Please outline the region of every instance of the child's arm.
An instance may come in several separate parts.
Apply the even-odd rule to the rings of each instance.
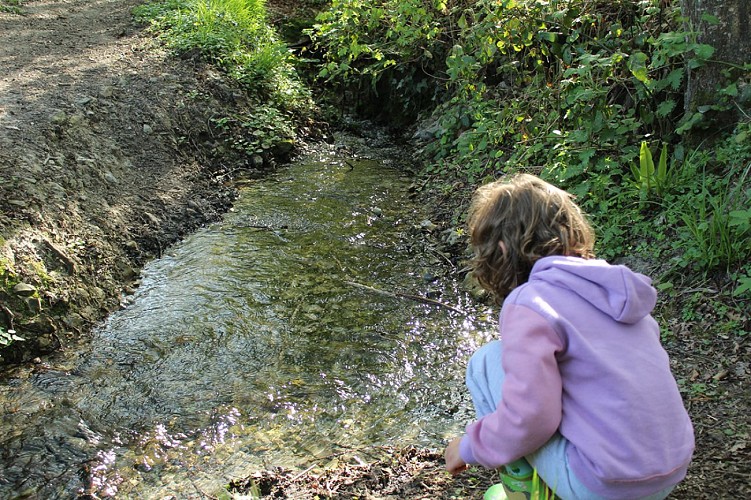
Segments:
[[[506,375],[502,390],[502,400],[494,412],[469,425],[461,450],[461,460],[471,464],[479,463],[487,467],[494,468],[511,462],[534,451],[548,441],[559,427],[562,414],[562,382],[556,355],[564,350],[563,342],[546,318],[531,309],[507,301],[504,305],[501,328],[503,339],[503,364]]]

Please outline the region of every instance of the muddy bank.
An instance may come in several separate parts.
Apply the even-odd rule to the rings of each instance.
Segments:
[[[0,133],[0,327],[26,339],[1,351],[3,363],[19,363],[64,347],[120,305],[121,294],[131,292],[142,264],[194,229],[216,219],[229,208],[234,197],[233,177],[266,167],[274,158],[266,158],[265,165],[226,154],[211,119],[239,112],[252,112],[252,106],[243,91],[212,68],[195,59],[174,60],[133,22],[130,11],[139,1],[75,2],[23,3],[23,15],[0,13]]]

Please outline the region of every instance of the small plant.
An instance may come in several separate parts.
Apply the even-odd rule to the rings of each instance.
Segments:
[[[0,0],[0,12],[4,12],[12,14],[20,15],[24,15],[22,8],[22,4],[21,0]]]
[[[702,181],[701,191],[692,198],[692,203],[681,212],[681,218],[689,235],[684,239],[689,259],[697,261],[706,272],[723,266],[726,271],[732,271],[735,266],[745,262],[751,255],[751,210],[744,208],[748,202],[748,192],[744,191],[745,181],[751,168],[751,165],[741,173],[733,188],[727,179],[716,181],[715,185],[709,182],[706,176]]]
[[[17,335],[15,330],[11,329],[6,330],[2,327],[0,327],[0,348],[8,347],[10,345],[15,341],[24,341],[25,339]]]
[[[662,150],[656,168],[655,166],[652,154],[646,141],[642,141],[639,154],[639,168],[632,164],[631,169],[635,184],[640,194],[640,199],[645,199],[654,191],[658,196],[663,194],[667,186],[668,177],[667,164],[667,145],[663,144]]]
[[[751,291],[751,275],[747,274],[740,276],[737,280],[738,284],[734,290],[733,295],[737,297],[745,295],[749,295]]]

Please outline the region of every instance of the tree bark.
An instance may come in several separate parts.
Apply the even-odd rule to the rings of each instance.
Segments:
[[[703,106],[718,103],[717,88],[725,82],[721,72],[729,67],[726,63],[737,65],[751,63],[751,2],[747,0],[681,0],[682,13],[689,23],[688,29],[698,33],[698,42],[710,45],[715,48],[711,63],[689,71],[685,101],[685,112],[693,112]],[[735,103],[737,109],[732,112],[713,117],[720,120],[719,125],[729,125],[738,119],[738,114],[751,114],[751,77],[748,71],[733,70],[733,78],[741,78],[738,98]],[[719,21],[716,25],[701,18],[705,15],[715,16]]]

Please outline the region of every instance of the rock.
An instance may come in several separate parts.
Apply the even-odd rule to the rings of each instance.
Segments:
[[[249,162],[251,167],[255,169],[259,169],[263,167],[264,163],[264,160],[262,156],[257,154],[252,154]]]
[[[53,124],[60,125],[64,124],[67,120],[67,115],[64,111],[60,110],[58,111],[57,111],[51,115],[50,120]]]
[[[54,344],[54,339],[51,335],[48,334],[37,337],[37,343],[39,348],[43,351],[48,351],[54,348],[55,342]]]
[[[431,283],[437,281],[438,277],[435,274],[428,270],[427,270],[423,272],[421,276],[423,280],[427,283]]]
[[[78,330],[82,329],[86,321],[80,314],[73,312],[62,319],[63,323],[70,328]]]
[[[288,157],[294,148],[295,144],[293,140],[286,139],[288,140],[282,140],[278,142],[273,146],[272,150],[272,154],[276,157],[280,158],[284,158]]]
[[[106,171],[103,176],[106,181],[111,184],[115,185],[119,183],[119,181],[110,171]]]
[[[460,231],[455,228],[447,229],[443,234],[443,239],[445,243],[449,245],[453,245],[462,241],[466,238]]]
[[[148,124],[143,124],[143,125],[142,129],[144,134],[149,135],[153,133],[153,128]]]
[[[30,312],[36,314],[42,311],[42,305],[40,299],[37,297],[26,297],[24,300]]]
[[[85,120],[85,118],[83,114],[77,113],[70,117],[69,122],[71,126],[79,126],[83,124]]]
[[[158,227],[161,223],[160,219],[154,215],[149,212],[144,211],[143,214],[146,217],[150,223]]]
[[[101,288],[95,286],[89,288],[89,292],[92,299],[96,301],[104,301],[106,297],[106,295],[105,291]]]
[[[423,126],[417,129],[411,138],[419,142],[427,142],[436,138],[441,130],[442,128],[439,122],[437,121]]]
[[[21,297],[30,297],[35,294],[37,290],[34,286],[27,283],[22,282],[17,284],[13,287],[13,292],[17,295]]]
[[[426,219],[420,222],[419,225],[420,228],[429,232],[433,231],[434,230],[438,227],[436,224],[431,221]]]

